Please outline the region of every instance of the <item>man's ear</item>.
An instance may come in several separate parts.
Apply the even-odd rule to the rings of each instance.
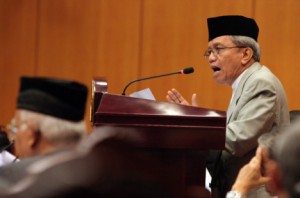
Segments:
[[[249,47],[245,48],[242,48],[243,52],[243,56],[241,61],[243,65],[247,65],[247,64],[253,57],[253,50]]]
[[[30,147],[31,148],[37,147],[36,146],[40,141],[40,132],[38,132],[37,128],[34,124],[29,122],[28,125],[28,132],[27,136],[28,140],[28,143]]]

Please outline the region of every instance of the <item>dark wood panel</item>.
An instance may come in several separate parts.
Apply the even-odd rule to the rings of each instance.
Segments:
[[[97,66],[93,68],[93,74],[96,75],[101,76],[105,75],[109,83],[108,92],[117,94],[121,94],[127,83],[139,77],[139,59],[141,47],[141,11],[141,0],[120,1],[118,0],[102,0],[99,12],[99,16],[100,20],[98,24],[98,36],[97,45],[99,50],[97,56]],[[131,86],[135,88],[135,85]]]
[[[262,1],[256,1],[255,16],[260,26],[260,36],[259,40],[262,50],[262,63],[269,67],[278,77],[283,84],[287,94],[289,103],[289,110],[300,109],[300,102],[299,104],[300,92],[298,86],[300,84],[300,80],[298,72],[299,68],[299,61],[300,53],[299,49],[300,41],[299,33],[300,29],[300,22],[298,18],[300,10],[300,1],[296,0],[281,1],[279,0],[266,0]]]
[[[3,94],[1,100],[0,109],[2,113],[0,123],[7,123],[13,115],[19,82],[19,76],[24,75],[53,76],[76,80],[84,83],[90,87],[92,78],[96,76],[105,76],[109,83],[108,92],[120,95],[126,83],[138,78],[176,71],[189,66],[195,66],[195,74],[180,76],[173,76],[136,83],[129,87],[127,94],[149,86],[159,101],[165,101],[166,91],[173,87],[177,88],[189,99],[193,91],[198,93],[200,106],[215,109],[226,110],[231,93],[230,87],[217,85],[212,78],[212,74],[205,59],[201,56],[207,45],[207,36],[206,17],[227,14],[240,14],[253,17],[257,20],[260,27],[260,35],[259,39],[262,49],[262,63],[268,66],[280,79],[285,87],[289,101],[289,109],[300,109],[299,102],[300,93],[297,87],[299,80],[297,76],[298,45],[300,41],[298,35],[299,23],[297,19],[300,7],[300,2],[296,0],[281,1],[277,0],[266,0],[226,1],[214,0],[210,1],[180,0],[85,0],[0,0],[0,36],[2,47],[0,51],[0,86]]]
[[[19,86],[19,75],[34,75],[35,71],[35,56],[36,50],[35,46],[36,28],[36,13],[37,1],[35,0],[30,1],[22,0],[0,0],[0,41],[1,45],[0,52],[0,81],[1,97],[0,110],[1,114],[0,119],[0,124],[7,124],[13,116],[16,104],[16,98]]]
[[[39,43],[38,47],[39,51],[38,60],[38,75],[43,75],[67,78],[76,80],[82,82],[91,88],[91,81],[94,76],[105,76],[110,83],[109,92],[121,94],[122,88],[128,82],[132,79],[137,77],[138,70],[139,30],[139,1],[129,1],[105,0],[91,0],[87,1],[81,0],[46,0],[41,1],[39,25]],[[89,108],[89,103],[87,106],[87,120],[89,120],[88,112]]]
[[[225,86],[216,85],[212,77],[212,73],[208,66],[207,61],[203,58],[203,53],[207,47],[207,37],[208,39],[206,19],[209,17],[226,14],[242,14],[247,16],[251,16],[252,10],[252,0],[242,1],[197,1],[191,0],[181,1],[167,0],[163,1],[155,0],[145,0],[143,7],[143,47],[141,51],[142,55],[141,66],[141,76],[148,76],[161,73],[172,72],[191,65],[195,67],[195,73],[188,76],[174,76],[148,81],[140,84],[140,89],[150,87],[154,94],[158,100],[165,100],[165,96],[168,89],[174,87],[184,94],[186,98],[190,100],[192,93],[198,93],[200,106],[210,108],[226,110],[231,94],[231,89]]]
[[[89,83],[89,77],[91,74],[91,68],[96,64],[97,48],[97,28],[99,7],[100,5],[99,1],[89,0],[89,4],[81,0],[44,0],[40,2],[38,26],[39,27],[38,44],[38,75],[43,75],[67,78],[76,79],[82,82]]]

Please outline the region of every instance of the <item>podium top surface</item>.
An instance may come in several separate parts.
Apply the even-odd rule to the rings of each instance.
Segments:
[[[93,126],[95,127],[108,125],[111,126],[131,128],[138,130],[140,135],[147,137],[147,143],[143,144],[157,147],[172,148],[197,148],[206,149],[208,148],[223,149],[225,141],[226,121],[226,112],[217,110],[196,107],[171,103],[131,97],[120,95],[110,94],[105,91],[108,89],[98,88],[92,90],[91,121]]]
[[[94,119],[95,125],[108,124],[135,125],[146,125],[144,124],[155,126],[164,125],[172,126],[170,125],[179,126],[203,126],[224,127],[226,120],[226,112],[220,111],[177,104],[165,102],[161,102],[150,100],[130,97],[119,95],[107,94],[103,93],[96,111],[95,110]]]

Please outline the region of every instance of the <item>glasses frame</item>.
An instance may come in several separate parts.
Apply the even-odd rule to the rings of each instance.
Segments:
[[[16,135],[17,131],[19,130],[17,126],[16,125],[15,121],[13,120],[8,124],[7,124],[5,128],[6,128],[7,131],[15,135]]]
[[[220,55],[220,51],[227,49],[242,48],[247,48],[247,46],[232,46],[230,47],[217,47],[209,49],[206,50],[203,55],[206,59],[207,58],[211,55],[217,56]]]

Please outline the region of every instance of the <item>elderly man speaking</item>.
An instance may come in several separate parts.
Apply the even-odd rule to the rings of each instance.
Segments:
[[[277,77],[265,66],[260,63],[260,48],[257,41],[259,30],[258,26],[254,19],[236,15],[228,15],[209,18],[207,20],[209,34],[208,48],[205,52],[204,55],[208,62],[213,73],[213,77],[217,83],[230,85],[233,91],[232,96],[227,112],[227,120],[225,150],[221,151],[211,151],[208,158],[207,163],[208,168],[212,176],[212,188],[216,187],[218,193],[218,197],[225,197],[226,192],[229,191],[241,167],[247,163],[254,155],[258,145],[257,140],[263,133],[276,133],[280,128],[290,125],[287,98],[283,86]],[[191,105],[176,89],[170,89],[166,95],[167,101],[187,105]],[[249,193],[248,197],[268,197],[268,195],[263,187]],[[192,105],[197,106],[197,96],[193,93],[191,106]]]

